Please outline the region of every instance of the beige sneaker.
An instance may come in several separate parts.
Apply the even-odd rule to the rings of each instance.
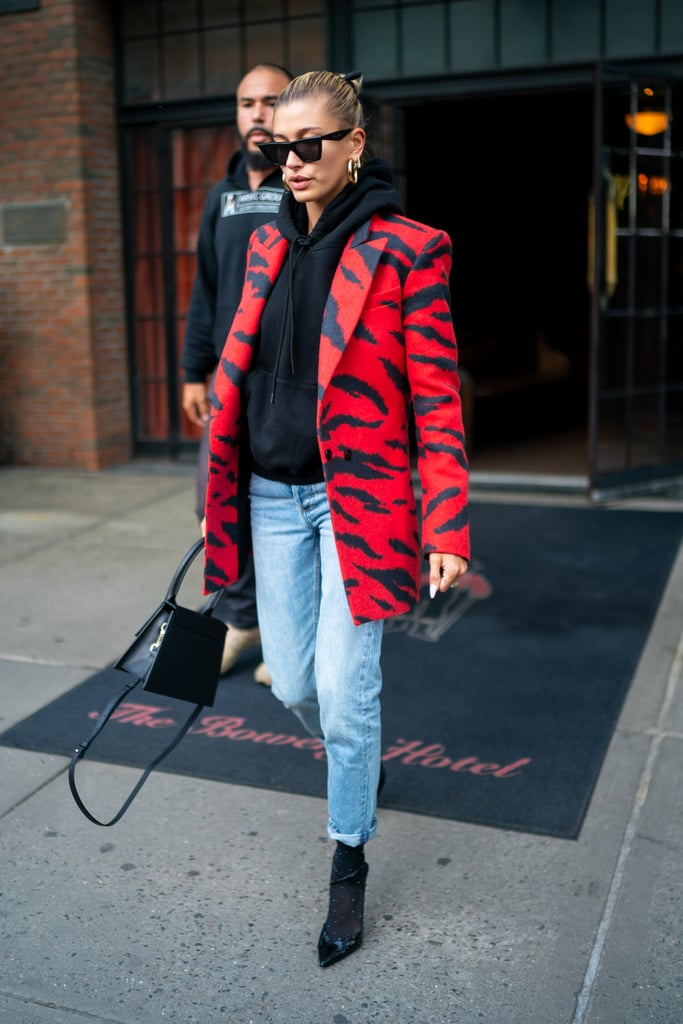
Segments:
[[[242,653],[246,650],[260,645],[260,632],[258,627],[244,630],[232,626],[228,626],[221,663],[221,675],[226,674],[235,664]]]
[[[253,677],[256,682],[268,687],[272,686],[272,679],[269,671],[264,662],[261,662],[254,671],[254,675]]]

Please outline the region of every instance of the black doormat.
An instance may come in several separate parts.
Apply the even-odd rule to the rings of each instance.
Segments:
[[[611,737],[682,536],[682,517],[664,512],[503,505],[481,502],[471,506],[474,566],[460,587],[430,601],[426,593],[414,613],[387,623],[383,655],[383,755],[388,778],[379,807],[569,839],[577,839]],[[324,796],[325,767],[319,746],[269,691],[251,679],[258,657],[256,652],[219,684],[217,700],[161,766],[165,771],[304,795]],[[144,767],[169,741],[171,728],[185,718],[190,706],[136,691],[94,742],[88,759]],[[67,755],[90,733],[94,719],[114,694],[96,675],[0,736],[0,745]],[[91,807],[97,817],[108,809]]]

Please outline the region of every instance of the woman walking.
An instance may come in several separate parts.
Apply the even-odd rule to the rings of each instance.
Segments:
[[[449,305],[450,241],[447,234],[403,217],[386,163],[364,158],[366,136],[358,77],[322,72],[302,74],[285,87],[275,106],[272,142],[259,144],[264,155],[281,167],[286,190],[276,221],[257,229],[251,237],[243,295],[218,368],[210,433],[209,482],[204,530],[206,541],[205,586],[208,593],[237,580],[248,552],[253,549],[261,643],[274,693],[326,747],[329,838],[335,841],[327,916],[318,941],[319,964],[325,968],[361,946],[367,865],[363,848],[377,833],[376,806],[381,771],[380,662],[383,619],[407,612],[420,598],[421,564],[428,560],[431,596],[454,585],[468,566],[467,468],[457,368],[457,351]],[[415,433],[421,500],[419,517],[411,467],[411,423]]]

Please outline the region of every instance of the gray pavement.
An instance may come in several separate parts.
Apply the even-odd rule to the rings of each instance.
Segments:
[[[0,1023],[5,1024],[157,1024],[166,1020],[186,1024],[549,1024],[677,1024],[683,1021],[683,815],[680,804],[683,775],[683,551],[676,561],[577,841],[558,840],[380,809],[379,837],[370,845],[365,940],[361,951],[324,972],[317,965],[315,946],[324,913],[331,848],[325,837],[324,801],[155,772],[119,825],[104,829],[90,824],[75,807],[67,782],[68,759],[0,747]],[[93,473],[0,468],[0,728],[4,731],[109,663],[158,600],[179,557],[195,536],[192,467],[138,462],[119,469]],[[84,761],[81,784],[116,798],[139,777],[136,770]],[[581,504],[582,497],[476,493],[481,500]],[[680,498],[623,503],[680,515]]]

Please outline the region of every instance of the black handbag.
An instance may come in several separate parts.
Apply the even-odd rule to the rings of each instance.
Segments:
[[[205,604],[200,612],[178,605],[177,595],[183,580],[193,561],[205,544],[201,537],[186,553],[175,572],[162,602],[137,632],[131,645],[104,673],[113,685],[123,685],[123,689],[109,702],[98,718],[90,735],[73,752],[69,769],[69,782],[72,794],[79,808],[90,821],[101,826],[110,826],[119,821],[152,771],[177,745],[206,706],[212,706],[215,699],[227,626],[211,614],[221,594],[216,592]],[[170,743],[148,766],[115,816],[108,821],[100,821],[85,806],[76,787],[75,768],[120,703],[137,687],[164,696],[189,702],[196,705]]]

